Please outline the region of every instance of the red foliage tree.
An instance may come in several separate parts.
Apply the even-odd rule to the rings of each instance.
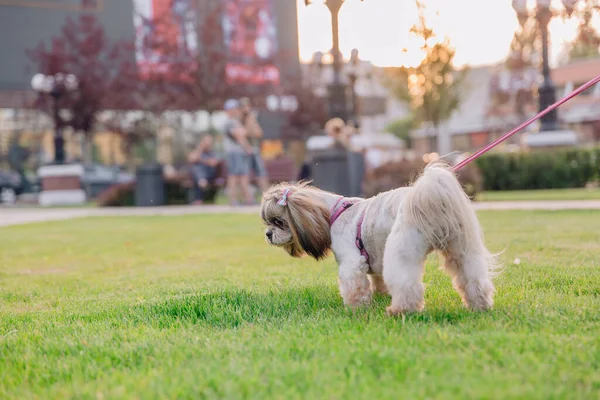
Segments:
[[[285,131],[285,138],[291,140],[305,140],[312,135],[318,134],[324,126],[328,118],[326,99],[315,94],[314,88],[308,85],[303,85],[301,82],[294,85],[287,85],[286,94],[293,96],[297,99],[298,108],[289,116],[288,125]]]
[[[196,36],[197,48],[183,47],[173,39],[172,26],[182,25],[173,12],[165,12],[146,22],[153,27],[154,34],[147,36],[143,46],[160,55],[160,60],[144,67],[141,74],[146,84],[145,88],[153,93],[157,108],[185,111],[205,110],[211,112],[221,109],[224,101],[228,98],[236,94],[233,87],[227,83],[225,76],[225,65],[227,58],[226,48],[223,43],[222,25],[223,2],[197,2],[194,10],[198,17],[191,21]],[[172,4],[168,9],[174,9]]]
[[[72,74],[77,77],[78,85],[76,90],[64,92],[61,96],[56,98],[56,108],[68,111],[69,118],[63,118],[59,112],[54,113],[55,124],[59,134],[63,127],[69,126],[85,135],[86,142],[90,143],[99,112],[108,109],[134,109],[136,104],[134,93],[138,91],[138,82],[132,43],[126,42],[110,43],[101,24],[93,14],[81,14],[78,19],[68,17],[59,35],[51,40],[50,44],[42,43],[28,53],[38,73],[54,76],[58,74]],[[43,109],[49,109],[51,105],[48,97],[41,98],[38,106]]]
[[[201,2],[192,2],[197,18],[187,21],[196,35],[197,49],[191,50],[172,39],[174,26],[182,26],[181,17],[172,11],[162,13],[147,23],[156,33],[145,38],[144,46],[160,56],[161,62],[150,65],[142,71],[143,78],[152,84],[154,92],[158,86],[163,103],[169,105],[170,109],[187,111],[204,110],[210,113],[221,109],[226,99],[247,96],[253,98],[257,104],[262,104],[266,96],[281,88],[268,83],[249,85],[228,82],[226,71],[227,64],[231,54],[225,43],[223,24],[223,17],[226,13],[226,2],[216,1],[203,1]],[[172,0],[168,10],[175,10],[177,0]]]

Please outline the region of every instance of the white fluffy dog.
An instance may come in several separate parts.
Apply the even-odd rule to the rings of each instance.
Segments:
[[[467,307],[474,310],[487,310],[493,305],[494,287],[491,278],[496,266],[495,258],[484,245],[482,230],[468,198],[454,174],[447,165],[435,163],[427,166],[419,179],[410,187],[391,190],[369,199],[347,198],[303,184],[274,186],[265,193],[262,202],[261,217],[267,226],[266,237],[269,243],[284,248],[292,257],[300,257],[306,254],[318,260],[324,258],[331,249],[339,266],[339,287],[344,303],[352,307],[368,304],[374,291],[391,294],[391,305],[386,309],[389,315],[421,311],[424,306],[424,286],[422,281],[426,256],[436,249],[445,258],[444,269],[452,276],[454,285]]]

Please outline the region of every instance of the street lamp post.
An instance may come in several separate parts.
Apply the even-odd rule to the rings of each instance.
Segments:
[[[52,114],[54,122],[54,147],[55,151],[54,160],[54,164],[63,164],[65,160],[64,139],[62,135],[63,124],[60,114],[59,100],[65,94],[77,90],[79,83],[77,77],[72,74],[65,74],[59,73],[52,75],[38,74],[34,75],[31,81],[32,88],[41,96],[50,96],[52,100]]]
[[[345,0],[326,0],[325,4],[329,10],[331,15],[332,31],[332,40],[333,44],[332,48],[333,64],[333,81],[329,87],[329,111],[330,117],[339,117],[346,121],[348,118],[348,109],[346,95],[346,86],[342,80],[342,73],[343,63],[342,56],[339,45],[339,13]],[[313,3],[313,0],[305,0],[305,5],[307,6]]]
[[[541,32],[542,46],[542,74],[543,80],[538,89],[539,102],[540,112],[556,102],[556,88],[553,82],[550,74],[549,57],[549,38],[548,25],[552,17],[552,12],[550,9],[550,0],[538,0],[537,4],[536,17]],[[557,111],[553,110],[541,118],[541,131],[557,130]]]
[[[542,48],[542,82],[538,88],[539,104],[540,111],[544,110],[549,106],[556,102],[556,88],[551,77],[551,72],[549,64],[549,38],[548,25],[553,16],[553,13],[550,7],[551,0],[537,0],[536,5],[535,17],[541,32]],[[556,110],[553,110],[540,119],[540,131],[553,131],[558,130],[558,120]],[[512,5],[516,12],[522,27],[530,16],[527,8],[527,0],[513,0]],[[573,11],[578,0],[561,0],[569,16]]]
[[[358,117],[359,110],[358,109],[358,100],[356,90],[356,83],[358,79],[359,75],[359,68],[360,62],[357,49],[353,49],[351,55],[348,67],[347,68],[347,73],[350,84],[351,102],[351,117],[355,122]]]

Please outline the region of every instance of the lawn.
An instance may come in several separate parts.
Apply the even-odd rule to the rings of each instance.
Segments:
[[[392,319],[385,316],[386,297],[378,297],[372,307],[353,313],[345,309],[337,292],[335,261],[293,260],[262,242],[262,227],[255,216],[204,216],[88,219],[5,228],[0,230],[0,399],[176,399],[300,399],[510,399],[587,399],[600,397],[600,212],[596,211],[557,212],[488,212],[480,214],[490,248],[504,251],[505,272],[497,279],[496,309],[488,313],[475,313],[464,310],[447,277],[437,269],[437,257],[430,257],[426,270],[427,302],[425,313]]]
[[[477,201],[534,201],[557,200],[600,200],[600,189],[576,188],[578,189],[561,189],[539,190],[515,191],[489,191],[481,193],[477,197]]]

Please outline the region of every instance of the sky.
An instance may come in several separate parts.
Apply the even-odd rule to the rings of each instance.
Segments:
[[[428,22],[439,38],[448,37],[456,50],[455,62],[457,66],[468,65],[474,66],[494,64],[506,58],[513,33],[518,28],[518,22],[510,0],[422,0],[426,7],[426,15]],[[379,66],[394,66],[419,64],[419,43],[407,33],[418,17],[414,0],[345,0],[340,15],[340,48],[345,57],[349,56],[352,49],[357,47],[361,59],[370,61]],[[330,14],[322,0],[313,0],[313,5],[305,6],[303,0],[297,0],[298,6],[299,39],[301,60],[309,62],[315,51],[328,51],[332,47]],[[559,16],[550,22],[551,56],[554,64],[565,45],[575,37],[578,22],[572,20],[564,21]],[[562,9],[561,0],[553,0],[553,8]],[[529,0],[533,8],[535,0]]]

